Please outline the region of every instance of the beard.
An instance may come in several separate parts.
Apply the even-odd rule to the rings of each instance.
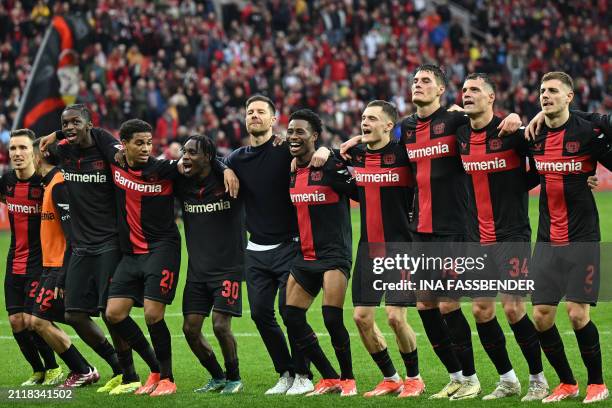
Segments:
[[[248,130],[251,135],[255,137],[258,137],[263,136],[267,133],[270,128],[265,129],[261,128],[253,128],[250,130]]]

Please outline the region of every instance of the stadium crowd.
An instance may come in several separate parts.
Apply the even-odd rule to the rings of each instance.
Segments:
[[[127,118],[142,118],[154,125],[157,153],[167,151],[171,142],[198,131],[214,138],[221,152],[229,152],[245,143],[244,102],[252,93],[270,94],[280,112],[277,128],[285,130],[290,112],[302,106],[318,111],[327,130],[326,143],[336,145],[359,130],[359,118],[366,102],[373,99],[393,100],[402,116],[415,111],[410,101],[410,74],[420,63],[437,62],[445,68],[451,81],[445,94],[446,104],[460,102],[460,86],[467,73],[478,71],[491,73],[498,87],[497,113],[517,112],[526,120],[538,111],[538,79],[553,66],[575,77],[577,91],[576,108],[591,111],[604,111],[612,106],[610,20],[605,0],[593,0],[576,4],[543,0],[499,1],[455,1],[473,13],[471,25],[483,34],[469,36],[446,4],[431,8],[423,0],[296,0],[249,1],[246,6],[226,4],[220,17],[212,0],[149,2],[130,0],[26,1],[1,0],[0,8],[0,163],[7,163],[6,143],[32,64],[51,15],[85,10],[95,28],[95,42],[79,60],[81,78],[77,103],[87,103],[94,115],[94,125],[114,130]]]

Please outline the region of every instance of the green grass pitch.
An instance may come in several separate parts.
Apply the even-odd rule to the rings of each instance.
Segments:
[[[426,403],[429,407],[450,405],[458,407],[485,406],[480,400],[462,402],[428,401],[426,396],[437,391],[448,381],[448,376],[429,345],[416,310],[409,309],[408,319],[417,333],[417,337],[421,374],[427,385],[427,395],[416,400],[400,400],[390,396],[367,399],[361,397],[341,398],[337,395],[328,395],[314,398],[296,397],[265,397],[263,392],[275,383],[277,377],[268,355],[249,315],[248,300],[244,289],[244,317],[233,320],[233,329],[238,341],[241,374],[245,387],[241,394],[231,396],[195,394],[191,391],[208,379],[208,375],[191,352],[182,334],[181,296],[184,284],[187,255],[184,251],[180,283],[175,301],[167,310],[167,321],[173,337],[174,373],[179,392],[175,395],[157,399],[146,396],[112,396],[96,394],[95,387],[77,389],[71,402],[63,401],[43,402],[48,407],[72,406],[77,407],[114,406],[145,407],[167,407],[172,405],[188,407],[214,406],[219,407],[277,407],[328,406],[332,404],[336,407],[413,406],[418,403]],[[0,389],[15,388],[31,374],[13,338],[6,316],[0,320],[0,348],[1,352]],[[351,335],[354,369],[360,394],[372,388],[381,378],[378,370],[362,345],[352,318],[352,309],[349,292],[346,300],[345,321]],[[604,372],[608,383],[612,383],[612,377],[607,372],[612,366],[612,356],[607,341],[612,334],[612,305],[602,302],[592,312],[593,319],[598,325],[602,342]],[[467,302],[464,311],[473,329],[473,343],[477,369],[484,393],[490,392],[499,378],[476,336],[470,306]],[[584,395],[586,372],[579,355],[575,338],[561,307],[558,322],[568,356]],[[527,366],[504,317],[498,313],[501,325],[507,336],[507,346],[515,369],[526,392],[528,373]],[[600,192],[595,195],[599,209],[603,242],[612,242],[612,192]],[[321,344],[333,363],[337,366],[329,338],[323,325],[319,298],[307,316],[318,334]],[[405,375],[403,364],[389,328],[386,324],[383,309],[377,312],[378,323],[386,337],[391,355],[400,374]],[[73,341],[91,363],[96,365],[101,375],[100,385],[107,380],[111,373],[109,367],[76,336]],[[204,330],[218,357],[222,355],[213,336],[210,322],[206,321]],[[510,407],[520,404],[518,397],[489,403],[486,406]],[[535,234],[537,219],[537,197],[530,200],[530,214]],[[545,372],[552,386],[556,385],[557,379],[549,364],[545,361]],[[9,243],[9,234],[1,233],[2,263]],[[146,367],[135,353],[138,372],[144,380],[147,374]],[[146,333],[142,311],[136,308],[132,314]],[[356,243],[358,235],[358,214],[353,210],[353,227]],[[15,404],[6,399],[6,392],[2,392],[1,405]],[[37,403],[22,402],[20,406],[41,406]],[[577,401],[561,403],[563,407],[579,404]],[[73,330],[63,327],[73,336]]]

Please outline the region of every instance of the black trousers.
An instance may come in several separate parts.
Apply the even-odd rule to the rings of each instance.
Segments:
[[[286,287],[291,265],[298,253],[299,247],[297,242],[287,242],[274,249],[263,251],[246,250],[245,263],[247,288],[252,321],[253,319],[271,358],[276,371],[281,374],[287,371],[293,373],[306,374],[310,375],[307,362],[304,356],[294,344],[290,344],[291,352],[289,350],[285,336],[276,319],[274,305],[278,290],[278,309],[284,321],[286,301]]]

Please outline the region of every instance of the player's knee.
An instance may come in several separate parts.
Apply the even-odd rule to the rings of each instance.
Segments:
[[[33,316],[30,321],[30,328],[35,331],[39,334],[43,333],[50,323],[48,321]]]
[[[188,342],[192,342],[198,339],[199,336],[201,331],[201,327],[197,325],[192,324],[186,321],[183,325],[183,332]]]
[[[484,323],[489,321],[493,319],[495,315],[495,306],[488,303],[482,303],[474,302],[472,306],[473,315],[477,323]]]
[[[420,301],[418,302],[417,303],[417,310],[420,311],[425,310],[438,309],[438,305],[436,302],[428,301]]]
[[[569,319],[573,329],[580,329],[586,325],[589,320],[589,316],[584,307],[578,306],[569,306],[567,311]]]
[[[353,317],[353,319],[359,331],[364,332],[372,329],[373,327],[374,321],[372,316],[366,313],[355,311]]]
[[[213,331],[216,337],[219,338],[225,338],[231,335],[231,331],[229,321],[225,320],[215,320],[217,321],[213,321]]]
[[[521,303],[515,302],[510,302],[503,305],[505,315],[507,319],[510,324],[515,324],[524,317],[525,311],[524,307]]]
[[[439,307],[441,314],[445,315],[453,312],[461,308],[460,304],[457,302],[440,302]]]
[[[112,324],[116,324],[122,321],[127,318],[128,315],[120,310],[108,308],[105,313],[105,319],[108,323]]]
[[[9,322],[14,333],[15,332],[19,332],[25,329],[26,329],[25,322],[21,313],[17,313],[19,314],[14,314],[9,316]]]
[[[164,316],[163,313],[153,312],[145,312],[144,316],[145,318],[145,323],[148,325],[152,325],[162,320],[163,320]]]
[[[540,332],[547,330],[553,325],[554,321],[554,315],[552,310],[548,308],[535,307],[533,313],[534,324],[537,330]]]
[[[389,313],[387,316],[387,322],[390,328],[391,327],[396,332],[400,330],[406,323],[402,313]]]

